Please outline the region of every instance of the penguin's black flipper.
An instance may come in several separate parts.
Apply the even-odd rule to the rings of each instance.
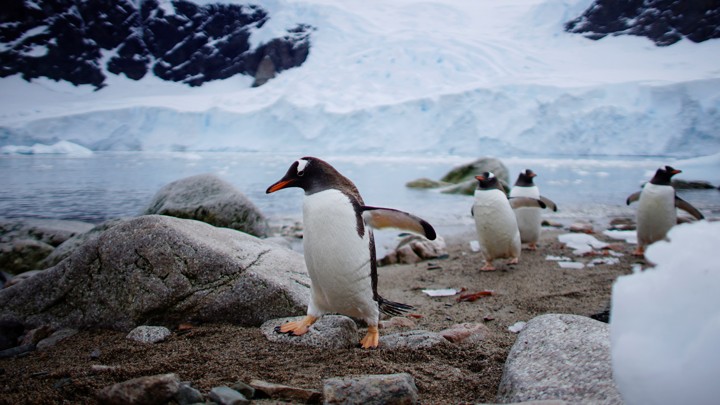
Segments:
[[[547,208],[546,203],[538,199],[531,198],[527,197],[509,197],[510,204],[513,209],[523,207]]]
[[[633,202],[638,201],[641,193],[641,190],[630,195],[626,200],[626,205],[630,205]]]
[[[414,309],[414,307],[409,305],[395,302],[387,300],[377,295],[376,300],[378,303],[380,311],[390,316],[400,316],[410,310]]]
[[[697,219],[700,220],[704,219],[704,217],[699,210],[686,201],[676,195],[675,200],[675,206],[678,208],[683,210],[687,212]]]
[[[361,207],[364,222],[375,229],[392,228],[396,228],[412,232],[424,236],[430,240],[436,239],[436,233],[433,227],[426,221],[418,217],[408,213],[394,209],[366,206]]]
[[[557,205],[551,200],[546,197],[542,196],[538,197],[541,201],[545,203],[548,208],[552,209],[552,211],[557,212]]]

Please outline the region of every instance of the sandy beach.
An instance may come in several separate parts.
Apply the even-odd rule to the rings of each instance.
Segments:
[[[537,251],[523,250],[520,263],[511,267],[497,260],[497,272],[481,272],[481,255],[470,250],[469,241],[476,238],[472,230],[446,237],[449,254],[447,259],[426,261],[410,265],[392,265],[379,268],[379,293],[388,299],[413,305],[412,317],[407,317],[415,326],[380,329],[382,334],[414,330],[439,331],[459,323],[482,323],[488,328],[485,338],[481,342],[456,344],[420,350],[315,349],[269,342],[257,328],[222,324],[193,325],[189,330],[178,330],[176,325],[172,336],[161,344],[145,345],[125,339],[126,333],[115,331],[83,331],[46,351],[34,351],[23,357],[0,360],[1,387],[0,403],[94,403],[96,390],[131,378],[172,372],[205,394],[213,387],[256,379],[322,391],[323,380],[332,377],[367,374],[410,373],[415,379],[422,403],[494,402],[506,357],[517,336],[507,327],[545,313],[563,313],[589,316],[606,311],[610,300],[612,284],[618,276],[630,273],[632,265],[639,260],[631,254],[634,246],[606,238],[600,232],[594,236],[611,244],[613,251],[620,254],[618,263],[598,265],[581,269],[562,269],[556,261],[547,260],[548,256],[573,256],[571,250],[558,241],[558,235],[569,232],[563,229],[545,228]],[[421,290],[437,288],[463,289],[468,293],[489,290],[493,293],[471,302],[458,302],[458,296],[430,297]],[[577,261],[589,262],[594,257],[573,257]],[[358,341],[364,333],[364,328],[360,325]]]

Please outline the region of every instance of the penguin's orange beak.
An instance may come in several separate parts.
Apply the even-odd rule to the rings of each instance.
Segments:
[[[481,175],[477,175],[479,176],[475,176],[476,179],[482,181],[486,180],[485,179],[485,177]]]
[[[282,179],[270,186],[266,191],[267,194],[272,193],[279,190],[292,186],[293,181],[292,179],[288,180],[284,179]]]
[[[680,170],[676,169],[671,172],[674,176],[675,175],[683,172]]]

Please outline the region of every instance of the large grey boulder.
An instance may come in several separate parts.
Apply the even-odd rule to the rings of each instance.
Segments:
[[[217,228],[201,222],[162,216],[142,216],[115,226],[78,248],[61,263],[19,284],[0,291],[0,320],[15,320],[30,326],[42,325],[108,328],[127,331],[141,324],[168,325],[190,321],[227,322],[256,327],[269,319],[304,314],[309,296],[309,281],[302,256],[289,250],[265,243],[258,238],[226,228]]]
[[[157,192],[143,214],[156,214],[188,219],[193,219],[208,223],[215,226],[234,229],[257,236],[266,236],[267,230],[267,221],[261,213],[249,199],[232,185],[213,174],[202,174],[181,179],[166,185]]]
[[[572,403],[617,404],[623,403],[613,381],[610,351],[609,325],[584,316],[560,314],[549,314],[536,317],[529,321],[518,337],[507,358],[497,397],[498,403],[510,403],[537,400],[562,400]]]
[[[130,220],[130,218],[126,219],[119,218],[106,221],[93,227],[84,233],[77,234],[66,240],[54,249],[40,264],[40,268],[45,269],[56,265],[66,258],[71,255],[74,250],[92,238],[96,237],[114,226]]]

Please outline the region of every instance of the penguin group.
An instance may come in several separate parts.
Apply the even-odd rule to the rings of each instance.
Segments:
[[[365,321],[368,326],[367,334],[360,341],[360,347],[367,349],[376,348],[379,343],[378,325],[381,312],[390,315],[399,315],[413,308],[408,305],[387,300],[378,293],[378,273],[373,229],[395,228],[411,232],[434,241],[437,232],[428,222],[412,214],[394,209],[366,206],[355,184],[328,163],[316,157],[303,157],[292,163],[283,177],[268,187],[267,194],[291,187],[303,189],[304,257],[311,282],[310,297],[306,316],[298,321],[288,322],[276,328],[276,332],[299,336],[307,333],[310,327],[324,314],[337,313]],[[507,193],[501,181],[491,171],[476,175],[477,185],[471,210],[484,263],[480,270],[485,271],[495,270],[493,262],[497,259],[508,259],[507,265],[519,264],[522,245],[526,243],[528,250],[535,250],[541,233],[541,209],[557,210],[557,204],[541,195],[533,180],[536,174],[529,169],[520,173],[513,187]],[[686,210],[699,219],[703,218],[699,211],[676,195],[670,183],[671,176],[681,172],[669,166],[661,167],[643,190],[628,197],[627,204],[638,200],[637,221],[638,247],[635,254],[643,254],[645,246],[663,238],[676,221],[675,207]]]

